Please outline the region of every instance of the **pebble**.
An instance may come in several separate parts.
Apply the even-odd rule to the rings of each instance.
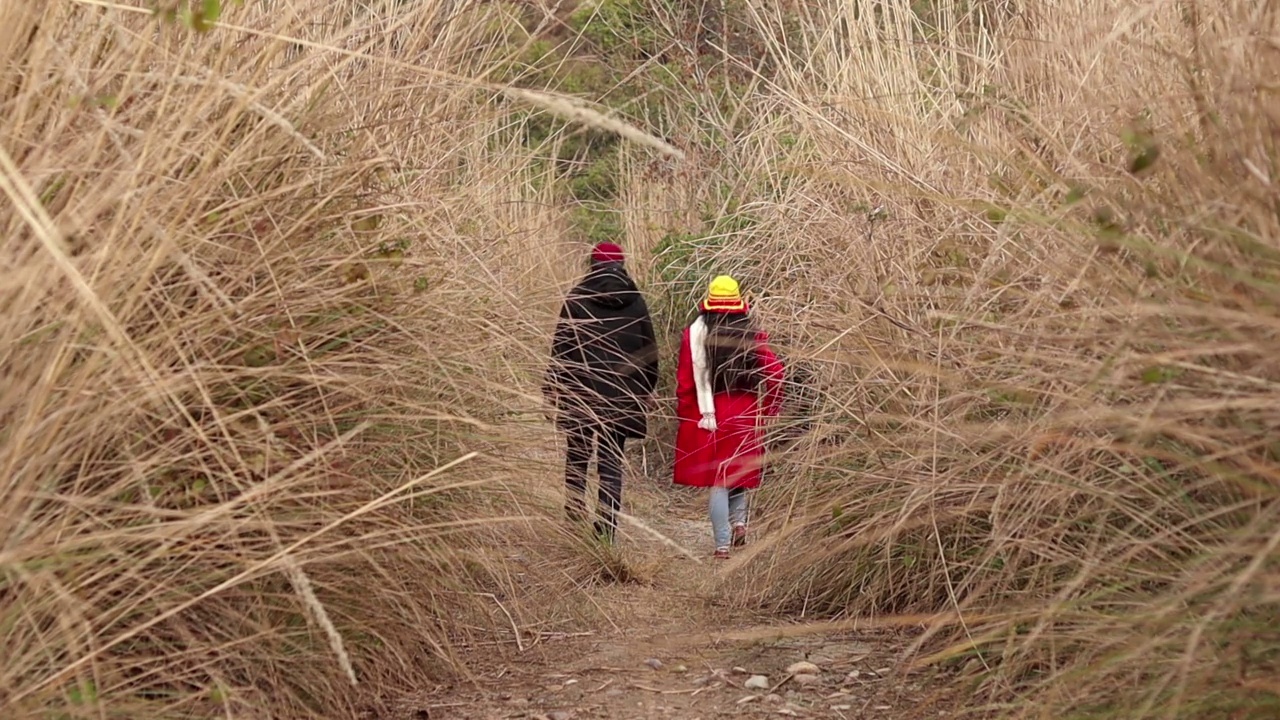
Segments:
[[[795,675],[803,674],[816,675],[821,673],[821,669],[814,663],[806,661],[799,661],[788,666],[786,672]]]
[[[659,659],[655,658],[649,658],[644,663],[654,670],[659,670],[663,667],[663,663]]]
[[[821,679],[818,675],[805,673],[801,673],[793,675],[792,680],[797,686],[806,687],[815,685],[821,682]]]
[[[681,664],[672,668],[672,672],[677,673],[685,673],[689,670],[685,665]]]
[[[769,689],[770,685],[768,678],[762,675],[753,675],[744,682],[744,688],[748,689],[763,690]]]
[[[861,672],[857,670],[851,670],[846,676],[846,681],[852,681],[857,680],[861,676]]]
[[[772,693],[764,697],[765,701],[772,704],[780,704],[784,702],[784,698],[776,693]]]

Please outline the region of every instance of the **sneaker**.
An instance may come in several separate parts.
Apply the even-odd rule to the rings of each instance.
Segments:
[[[730,556],[730,549],[727,547],[722,547],[716,549],[713,555],[714,559],[728,559]]]
[[[740,547],[746,545],[746,539],[747,529],[745,524],[740,523],[734,525],[732,529],[732,545],[735,547]]]

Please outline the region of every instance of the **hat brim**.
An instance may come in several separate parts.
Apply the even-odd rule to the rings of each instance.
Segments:
[[[745,313],[748,309],[745,301],[741,299],[723,300],[711,299],[707,299],[702,302],[700,306],[702,310],[708,312],[731,313]]]

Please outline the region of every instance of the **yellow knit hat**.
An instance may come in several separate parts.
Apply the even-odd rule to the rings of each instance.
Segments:
[[[747,311],[747,305],[741,295],[738,282],[733,278],[727,275],[721,275],[716,277],[710,282],[707,295],[701,304],[701,309],[708,312],[735,313],[742,313]]]

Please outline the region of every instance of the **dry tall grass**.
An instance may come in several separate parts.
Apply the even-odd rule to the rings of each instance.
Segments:
[[[1074,0],[1021,4],[823,3],[806,9],[805,48],[772,45],[773,76],[747,115],[763,118],[718,152],[741,184],[774,189],[777,197],[756,210],[762,231],[739,253],[758,257],[751,272],[777,300],[763,304],[769,323],[794,336],[792,352],[813,359],[826,396],[813,433],[779,460],[779,471],[764,513],[780,531],[733,582],[749,584],[749,599],[793,611],[861,615],[937,611],[941,618],[919,641],[931,661],[977,657],[990,701],[1017,700],[1016,713],[1046,717],[1272,717],[1279,707],[1280,622],[1280,483],[1277,308],[1280,255],[1276,199],[1277,14],[1273,5],[1244,2],[1116,4]],[[747,3],[759,37],[784,37],[773,5]],[[760,162],[785,132],[801,139],[796,149]]]
[[[664,86],[675,134],[622,151],[618,182],[627,249],[665,329],[675,332],[711,269],[738,273],[795,367],[808,367],[820,396],[806,435],[779,457],[757,518],[777,531],[732,580],[735,597],[799,614],[940,613],[919,647],[934,661],[976,657],[987,697],[1027,716],[1266,717],[1277,708],[1277,405],[1276,10],[1268,3],[945,3],[745,3],[720,15],[657,3],[666,64],[687,74]],[[480,85],[508,49],[528,44],[513,7],[435,2],[228,4],[221,28],[201,35],[100,0],[0,4],[4,282],[0,551],[0,704],[7,716],[341,715],[387,688],[425,682],[458,633],[502,633],[526,621],[494,548],[494,521],[539,510],[539,501],[493,488],[528,482],[546,432],[524,432],[559,292],[575,272],[557,239],[568,232],[562,192],[513,126],[512,97],[609,127],[574,105]],[[726,33],[685,37],[690,14],[723,22]],[[726,73],[747,90],[721,91]]]
[[[502,142],[507,101],[482,83],[507,43],[487,10],[461,10],[446,2],[224,3],[220,26],[196,33],[182,17],[155,17],[140,3],[56,0],[0,5],[0,182],[4,192],[0,404],[0,648],[0,714],[6,717],[346,716],[402,687],[421,687],[452,661],[450,640],[483,633],[509,643],[520,619],[499,606],[512,582],[487,546],[489,528],[529,512],[502,489],[511,470],[491,452],[501,441],[489,429],[519,398],[484,373],[511,360],[483,352],[494,336],[527,337],[535,328],[501,323],[518,298],[487,267],[547,215],[527,198],[534,153]],[[519,100],[555,105],[539,95]]]
[[[984,699],[1023,715],[1125,717],[1272,717],[1280,707],[1276,676],[1280,647],[1280,531],[1276,313],[1280,276],[1277,206],[1277,12],[1271,3],[1045,1],[1026,3],[745,2],[722,15],[695,7],[654,4],[661,53],[643,62],[684,76],[667,92],[688,162],[669,171],[641,158],[624,158],[620,194],[630,244],[650,256],[641,270],[669,329],[678,329],[711,270],[736,272],[756,294],[761,317],[822,396],[807,436],[780,453],[758,517],[777,531],[725,586],[735,597],[800,614],[939,613],[920,641],[918,659],[977,667]],[[701,27],[696,41],[678,28]]]

